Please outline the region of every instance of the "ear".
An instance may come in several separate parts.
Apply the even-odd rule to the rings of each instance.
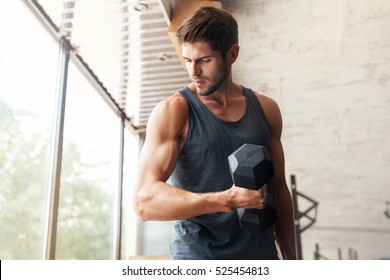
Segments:
[[[232,65],[236,60],[238,56],[240,47],[239,46],[238,44],[234,44],[230,49],[227,54],[229,60]]]

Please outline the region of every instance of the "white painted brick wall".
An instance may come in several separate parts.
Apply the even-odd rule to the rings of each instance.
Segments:
[[[234,80],[274,98],[280,105],[284,120],[283,140],[286,158],[286,175],[288,182],[290,174],[296,174],[298,190],[319,201],[318,222],[302,234],[304,259],[312,259],[315,243],[319,243],[323,254],[332,259],[338,259],[337,248],[342,248],[343,258],[347,258],[348,247],[358,251],[358,259],[371,259],[390,258],[390,219],[386,219],[383,213],[390,198],[390,0],[248,0],[242,1],[222,0],[223,6],[235,16],[239,24],[241,50],[239,58],[234,67]]]

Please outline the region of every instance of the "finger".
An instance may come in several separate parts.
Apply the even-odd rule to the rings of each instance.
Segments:
[[[267,202],[267,197],[265,193],[265,196],[261,198],[260,197],[259,209],[263,209],[265,206]]]

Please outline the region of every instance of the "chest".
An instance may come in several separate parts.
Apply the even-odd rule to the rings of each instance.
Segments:
[[[226,104],[220,104],[219,102],[215,101],[207,101],[203,102],[203,103],[208,110],[214,115],[219,118],[225,121],[231,122],[235,122],[241,119],[244,115],[246,111],[246,99],[244,98],[239,98],[230,101]]]

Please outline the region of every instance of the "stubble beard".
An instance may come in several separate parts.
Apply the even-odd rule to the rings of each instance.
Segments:
[[[228,75],[227,74],[227,65],[225,64],[223,68],[224,69],[221,69],[222,74],[220,78],[218,79],[209,87],[204,90],[199,89],[201,88],[196,87],[197,93],[201,96],[208,96],[217,91],[226,80]],[[207,79],[206,79],[207,81],[209,80]]]

